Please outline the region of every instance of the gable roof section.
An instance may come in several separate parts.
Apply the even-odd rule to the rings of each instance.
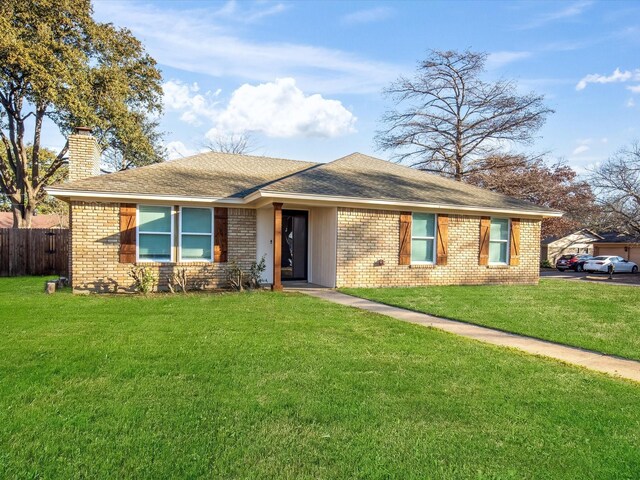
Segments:
[[[460,207],[512,210],[535,212],[554,212],[553,210],[477,187],[362,154],[355,153],[329,163],[317,165],[284,179],[278,180],[260,188],[260,192],[281,193],[293,193],[305,195],[372,199]]]
[[[542,245],[551,245],[558,241],[567,240],[573,237],[576,239],[581,236],[580,241],[589,242],[594,242],[602,239],[602,237],[596,233],[586,228],[581,229],[561,237],[559,236],[552,236],[544,238],[540,241]]]
[[[47,188],[49,193],[63,198],[76,197],[137,198],[143,199],[153,196],[200,201],[216,201],[246,204],[260,198],[313,199],[347,203],[361,202],[371,204],[418,206],[426,208],[434,207],[455,210],[520,212],[531,215],[560,216],[560,212],[473,186],[372,157],[356,153],[325,164],[275,158],[216,153],[206,153],[126,171],[92,177]]]
[[[80,192],[91,192],[121,194],[137,194],[215,198],[242,198],[268,183],[317,164],[308,162],[275,158],[210,152],[120,172],[91,177],[73,182],[54,186],[50,191],[59,189]]]

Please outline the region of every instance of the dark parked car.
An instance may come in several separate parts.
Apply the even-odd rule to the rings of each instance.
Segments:
[[[574,270],[580,272],[584,271],[584,266],[585,262],[593,258],[592,255],[586,254],[565,254],[558,258],[556,262],[556,268],[562,272],[566,270]]]

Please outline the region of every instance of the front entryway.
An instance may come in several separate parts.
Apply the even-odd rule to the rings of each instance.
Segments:
[[[288,280],[307,280],[308,252],[308,212],[295,210],[282,210],[282,217],[281,268],[281,278],[283,281]]]

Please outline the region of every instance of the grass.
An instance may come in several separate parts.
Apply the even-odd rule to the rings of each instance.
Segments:
[[[346,293],[391,305],[495,328],[614,355],[640,360],[640,288],[634,287],[549,280],[541,280],[539,286],[456,286],[372,289],[342,289]]]
[[[41,278],[0,279],[0,478],[213,478],[635,478],[640,470],[640,386],[556,363],[296,294],[265,293],[138,297],[43,295]]]

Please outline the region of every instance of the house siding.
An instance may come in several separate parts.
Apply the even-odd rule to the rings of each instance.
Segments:
[[[482,266],[478,264],[480,241],[480,216],[449,215],[448,265],[398,265],[400,226],[400,211],[338,208],[337,255],[337,287],[369,287],[435,285],[492,284],[502,283],[511,284],[536,284],[539,279],[540,235],[541,221],[521,219],[520,263],[516,266]]]
[[[71,240],[70,267],[70,281],[75,293],[108,292],[133,292],[133,282],[129,274],[133,264],[119,263],[120,231],[120,203],[72,202],[70,210]],[[256,257],[256,210],[235,208],[229,208],[228,227],[228,260],[237,262],[240,268],[247,270]],[[202,289],[209,288],[221,288],[225,286],[225,268],[228,263],[192,262],[173,262],[169,263],[141,262],[137,264],[149,267],[158,280],[158,290],[166,290],[168,276],[179,268],[186,268],[190,288]],[[173,243],[177,242],[177,230]]]

